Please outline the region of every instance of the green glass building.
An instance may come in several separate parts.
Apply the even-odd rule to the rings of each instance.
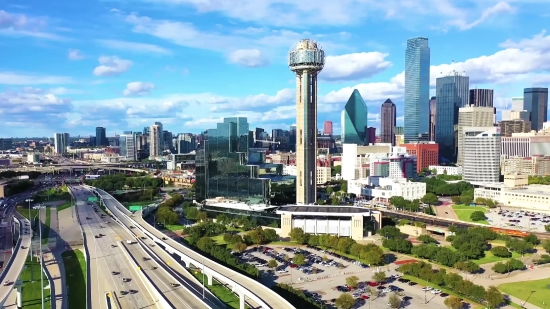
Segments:
[[[342,143],[346,143],[364,145],[365,143],[368,114],[366,105],[358,90],[355,89],[347,102],[341,116],[342,132]]]

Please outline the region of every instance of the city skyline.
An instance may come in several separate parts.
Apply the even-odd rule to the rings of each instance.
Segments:
[[[538,14],[543,5],[495,2],[467,9],[456,7],[449,12],[437,7],[434,12],[413,17],[392,16],[390,8],[378,8],[387,19],[371,18],[382,31],[365,35],[360,24],[349,16],[357,13],[357,8],[342,4],[329,14],[323,13],[325,26],[320,27],[304,7],[296,7],[286,21],[276,20],[263,13],[275,8],[269,5],[265,11],[243,2],[249,13],[244,15],[222,6],[214,12],[201,10],[201,14],[181,17],[172,12],[173,8],[195,10],[185,4],[161,7],[154,3],[147,6],[138,3],[133,6],[117,1],[92,3],[89,10],[79,11],[69,16],[38,2],[31,2],[27,8],[8,1],[2,10],[0,35],[6,43],[2,50],[10,60],[0,68],[0,100],[3,130],[0,137],[52,137],[54,133],[69,132],[71,136],[93,135],[96,127],[105,127],[110,137],[114,132],[137,131],[160,120],[169,131],[200,133],[226,117],[248,117],[251,127],[262,127],[269,132],[275,128],[286,129],[295,122],[295,90],[286,65],[286,53],[297,40],[308,37],[320,41],[327,54],[327,63],[319,78],[319,104],[318,129],[327,120],[334,122],[334,134],[341,134],[340,113],[354,88],[359,90],[369,110],[369,125],[380,129],[380,105],[389,97],[396,105],[398,126],[403,126],[404,100],[404,52],[407,39],[420,36],[429,38],[431,51],[430,96],[435,94],[435,79],[454,69],[469,75],[471,87],[495,89],[495,107],[501,109],[510,104],[510,98],[523,95],[523,88],[548,87],[550,80],[550,55],[544,53],[550,44],[549,37],[537,23],[521,23],[522,27],[513,32],[500,29],[519,25],[520,20],[549,19]],[[432,19],[439,14],[448,17],[449,23]],[[466,51],[457,47],[465,44],[474,47]],[[98,21],[96,30],[89,25],[89,21]],[[209,73],[215,67],[216,75]]]

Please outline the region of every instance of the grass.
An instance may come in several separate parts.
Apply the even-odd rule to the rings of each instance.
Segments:
[[[60,205],[56,206],[57,211],[60,211],[71,207],[75,205],[71,202],[66,202]]]
[[[71,196],[66,186],[62,186],[60,191],[56,188],[54,188],[48,189],[39,193],[35,195],[34,200],[35,198],[35,202],[55,201],[64,200],[70,200]]]
[[[43,274],[43,283],[40,282],[40,278],[42,269],[41,268],[37,258],[33,258],[34,264],[31,272],[31,261],[28,257],[25,266],[26,266],[22,272],[20,278],[22,281],[22,307],[25,309],[41,309],[42,294],[41,289],[49,284],[47,277]],[[45,308],[51,308],[50,297],[50,289],[44,289],[44,298]],[[31,273],[34,277],[35,282],[31,282]]]
[[[233,293],[230,289],[217,281],[213,279],[212,281],[213,285],[208,285],[206,276],[204,276],[205,283],[204,286],[222,302],[229,308],[240,309],[240,304],[239,297]],[[189,272],[198,279],[201,283],[203,279],[202,273],[198,270],[188,269]],[[250,308],[247,304],[246,308]]]
[[[481,258],[477,260],[472,260],[475,264],[480,265],[489,263],[500,262],[508,261],[510,258],[502,258],[495,256],[489,251],[485,251],[485,257]],[[511,259],[512,258],[517,259],[521,259],[521,255],[513,251]]]
[[[62,255],[65,271],[65,277],[68,288],[68,308],[86,308],[86,262],[83,253],[79,250],[74,250],[72,251],[65,251]]]
[[[466,300],[472,304],[476,305],[480,305],[480,304],[474,301],[470,300],[466,297],[462,295],[460,295],[451,290],[447,288],[436,285],[433,284],[429,282],[413,276],[407,275],[403,275],[402,277],[410,280],[417,283],[418,285],[426,287],[426,286],[430,286],[434,288],[435,289],[439,289],[444,293]],[[430,293],[426,293],[428,301],[434,297],[439,297],[439,295],[434,295]]]
[[[489,224],[486,220],[478,221],[472,221],[470,218],[471,214],[476,211],[481,211],[486,214],[487,210],[485,207],[474,206],[460,205],[453,205],[452,207],[460,221],[479,223],[488,225]]]
[[[42,232],[42,240],[41,240],[43,245],[47,245],[49,241],[49,235],[51,220],[51,209],[52,208],[48,207],[44,210],[46,210],[46,214],[45,223]]]
[[[547,307],[542,303],[545,302],[547,306],[550,301],[549,297],[550,291],[549,287],[550,285],[550,279],[543,279],[541,280],[525,281],[521,282],[517,282],[502,284],[498,286],[499,290],[505,293],[525,301],[529,297],[528,302],[532,304],[541,308]],[[532,294],[531,291],[536,291]]]
[[[175,224],[171,225],[167,224],[166,226],[165,224],[165,228],[168,230],[173,231],[181,230],[185,227],[183,225]]]
[[[217,235],[210,238],[213,238],[211,239],[215,241],[217,245],[226,245],[228,244],[224,241],[223,236],[224,235]]]
[[[33,218],[37,215],[38,211],[35,209],[30,208],[30,213],[29,210],[27,207],[18,206],[16,209],[17,212],[23,216],[31,221],[32,221],[32,217]],[[30,218],[29,216],[30,214]]]

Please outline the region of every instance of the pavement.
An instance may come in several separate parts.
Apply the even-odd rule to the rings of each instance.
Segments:
[[[75,214],[75,206],[68,208],[59,211],[55,210],[57,225],[58,242],[57,246],[62,248],[74,246],[79,246],[79,244],[82,244],[82,239],[80,227]],[[53,223],[53,211],[51,217]]]
[[[444,204],[442,205],[438,205],[433,207],[434,211],[436,212],[436,216],[438,217],[456,220],[460,220],[459,219],[452,207],[453,206],[448,204]]]
[[[177,250],[183,253],[196,261],[201,261],[204,266],[225,277],[230,278],[268,304],[271,308],[284,309],[294,309],[294,307],[283,298],[264,285],[252,279],[224,267],[217,263],[205,258],[191,249],[184,246],[180,243],[172,239],[168,239],[164,241]],[[133,215],[110,195],[106,192],[100,189],[96,189],[100,194],[106,205],[122,223],[128,226],[132,226],[131,222],[123,216],[123,213],[128,216]],[[163,233],[157,230],[144,221],[138,211],[132,218],[149,232],[159,238],[165,237]],[[179,263],[172,258],[173,263]],[[201,265],[194,265],[200,268]],[[247,301],[253,303],[248,298]]]

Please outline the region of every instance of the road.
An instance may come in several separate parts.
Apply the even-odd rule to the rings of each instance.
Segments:
[[[174,240],[168,238],[164,241],[174,248],[178,250],[196,261],[201,261],[205,267],[210,269],[217,273],[233,280],[265,302],[273,309],[286,309],[295,308],[283,298],[264,285],[254,280],[222,266],[217,263],[206,258],[192,250],[186,247]],[[100,194],[106,205],[121,222],[127,226],[133,225],[123,214],[127,216],[133,215],[126,208],[110,195],[106,192],[97,188],[96,191]],[[166,237],[163,233],[157,230],[144,221],[141,215],[136,215],[132,218],[149,232],[159,238]],[[195,266],[200,267],[200,264]]]

